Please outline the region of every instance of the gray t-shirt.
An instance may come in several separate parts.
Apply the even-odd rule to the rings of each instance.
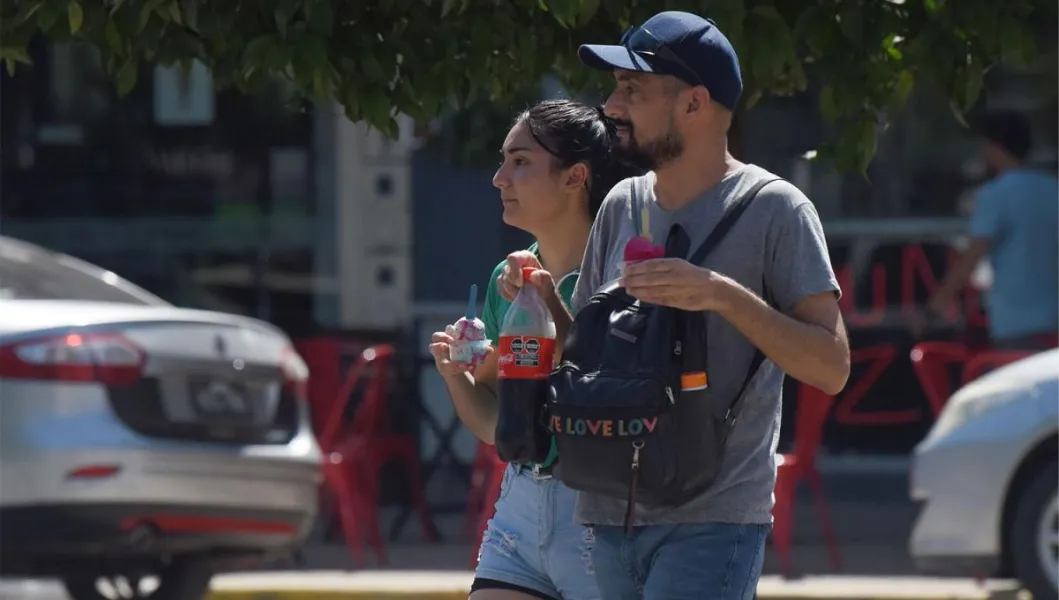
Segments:
[[[767,285],[771,301],[784,313],[807,296],[839,290],[830,262],[823,231],[815,206],[795,186],[783,180],[767,184],[724,238],[701,265],[729,277],[761,296],[763,282]],[[636,524],[721,522],[732,523],[771,523],[776,469],[775,454],[780,428],[783,373],[770,361],[765,361],[740,402],[739,418],[728,441],[718,477],[706,492],[682,506],[666,508],[636,507]],[[625,244],[636,232],[631,210],[630,188],[635,184],[639,203],[648,205],[651,233],[656,242],[665,239],[672,224],[679,223],[690,236],[691,248],[696,250],[720,219],[726,207],[762,179],[776,176],[754,165],[744,165],[692,202],[675,211],[667,211],[654,202],[654,173],[620,182],[607,196],[592,229],[572,300],[575,309],[581,309],[595,290],[617,278]],[[755,350],[747,339],[719,315],[707,312],[710,386],[720,398],[733,398],[744,381]],[[622,525],[626,501],[587,493],[578,493],[576,518],[587,524]]]

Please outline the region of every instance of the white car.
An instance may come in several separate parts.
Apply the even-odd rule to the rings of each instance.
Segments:
[[[910,551],[917,564],[926,571],[973,576],[1015,576],[1038,600],[1055,599],[1059,588],[1059,417],[1059,350],[1049,350],[1009,364],[965,385],[951,397],[928,436],[915,448],[910,485],[911,498],[924,504],[911,536]]]
[[[152,581],[154,599],[202,598],[214,572],[298,549],[316,517],[321,454],[309,423],[304,389],[309,371],[285,334],[267,323],[235,315],[177,308],[109,272],[70,257],[0,235],[0,575],[61,578],[73,600],[102,598],[107,589],[147,594],[140,582]]]

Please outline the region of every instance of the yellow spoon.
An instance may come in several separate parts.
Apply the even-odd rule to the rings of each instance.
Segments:
[[[648,240],[649,242],[653,242],[651,233],[649,211],[648,206],[644,205],[641,209],[641,228],[642,226],[641,236]]]

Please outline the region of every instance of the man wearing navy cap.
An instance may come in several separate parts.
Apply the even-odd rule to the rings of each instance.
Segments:
[[[739,416],[728,438],[718,477],[702,496],[677,507],[638,506],[630,534],[622,526],[627,507],[624,500],[585,493],[578,494],[577,518],[595,528],[593,559],[602,597],[609,599],[751,599],[761,570],[766,536],[771,526],[783,373],[833,395],[844,387],[849,371],[849,349],[838,305],[839,288],[831,267],[822,227],[814,205],[790,183],[779,179],[767,184],[701,266],[674,257],[647,261],[627,267],[623,282],[629,293],[643,301],[708,313],[709,386],[723,402],[738,395],[757,347],[767,358],[742,394]],[[684,12],[664,12],[624,34],[619,45],[583,45],[578,54],[588,67],[613,71],[617,86],[606,103],[606,113],[619,121],[624,148],[651,173],[621,182],[608,194],[591,233],[572,302],[579,310],[598,287],[618,277],[623,246],[636,233],[630,201],[633,191],[647,207],[652,239],[664,240],[674,222],[681,224],[696,249],[720,219],[726,207],[763,179],[777,179],[763,168],[739,162],[727,152],[727,132],[743,87],[738,59],[729,41],[712,21]]]

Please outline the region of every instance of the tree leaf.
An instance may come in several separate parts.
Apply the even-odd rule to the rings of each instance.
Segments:
[[[820,113],[824,120],[832,123],[836,121],[838,116],[838,107],[836,101],[833,87],[829,84],[825,84],[821,89],[819,93],[819,107]]]
[[[753,108],[760,100],[763,96],[763,90],[759,88],[755,88],[752,92],[747,98],[745,105],[747,110]]]
[[[846,39],[857,44],[861,43],[863,39],[863,16],[859,3],[845,2],[839,14],[841,32]]]
[[[890,100],[889,106],[890,110],[896,111],[904,107],[910,94],[914,87],[915,81],[914,77],[910,71],[902,70],[898,75],[894,85],[893,93]]]
[[[963,75],[963,88],[960,92],[961,109],[965,112],[970,111],[978,99],[983,86],[984,74],[981,64],[972,57]]]
[[[312,4],[309,10],[309,21],[308,19],[309,30],[316,34],[325,35],[330,35],[333,28],[333,14],[331,2],[327,0],[322,0]]]
[[[117,78],[117,90],[120,96],[126,96],[136,85],[138,74],[138,66],[135,59],[131,59],[126,62],[118,73]]]
[[[67,12],[69,28],[71,34],[77,34],[82,28],[84,21],[84,14],[83,9],[79,3],[75,0],[71,0],[67,6]]]
[[[556,75],[571,95],[594,99],[611,88],[609,74],[584,68],[576,58],[577,43],[614,41],[619,32],[661,10],[691,10],[714,17],[737,49],[747,81],[747,105],[767,96],[793,95],[820,81],[819,110],[836,150],[832,159],[844,169],[861,170],[881,129],[868,136],[862,126],[904,106],[917,85],[940,81],[958,120],[981,97],[984,74],[1001,60],[1011,65],[1022,59],[1042,69],[1035,46],[1055,42],[1040,37],[1038,24],[1056,22],[1054,2],[1011,0],[1006,2],[926,0],[875,2],[860,0],[804,0],[794,3],[771,0],[667,0],[659,4],[638,0],[512,0],[508,2],[473,2],[469,0],[394,0],[390,2],[350,2],[346,0],[71,0],[3,0],[0,24],[0,48],[24,48],[37,35],[65,42],[72,36],[101,50],[103,62],[121,90],[133,89],[140,64],[203,61],[220,87],[231,81],[250,92],[277,76],[297,99],[334,96],[352,116],[392,134],[391,112],[401,110],[424,122],[489,95],[500,104],[473,103],[480,115],[488,108],[497,120],[467,120],[470,130],[483,134],[465,146],[495,153],[493,135],[505,133],[512,113],[539,97],[538,84]],[[9,51],[0,55],[10,69],[21,61]]]
[[[28,1],[18,2],[19,9],[14,18],[15,23],[23,23],[31,19],[36,12],[44,5],[44,0],[37,0],[33,1]]]
[[[363,117],[373,126],[377,128],[384,127],[390,117],[390,107],[384,95],[380,94],[371,94],[360,99],[360,103],[363,110]]]
[[[41,31],[47,34],[54,34],[53,30],[55,26],[66,11],[65,7],[59,2],[54,1],[45,2],[41,8],[36,12],[38,25]],[[0,27],[2,27],[3,23],[0,23]],[[1,38],[7,36],[0,36]]]
[[[168,11],[169,15],[173,22],[179,25],[183,25],[183,18],[180,7],[179,3],[175,0],[169,4]]]
[[[184,0],[182,3],[183,16],[185,26],[194,31],[199,31],[198,13],[199,7],[199,0]]]
[[[109,14],[112,16],[125,4],[126,0],[113,0],[111,8]]]
[[[959,123],[965,128],[970,128],[970,126],[966,120],[960,105],[956,100],[951,100],[948,105],[952,114],[957,121]]]
[[[108,18],[105,30],[105,35],[108,46],[113,53],[121,53],[124,49],[124,41],[116,24],[113,19]]]
[[[580,3],[580,8],[576,24],[579,27],[583,27],[589,23],[596,15],[600,7],[600,0],[582,0]]]
[[[141,32],[145,29],[151,18],[153,14],[153,10],[148,6],[144,6],[142,9],[141,7],[138,31]]]
[[[375,55],[366,55],[361,58],[361,66],[365,75],[370,79],[374,81],[385,81],[387,77],[384,71],[381,63]]]
[[[146,0],[140,10],[140,17],[139,21],[138,32],[142,33],[145,29],[150,21],[152,15],[156,14],[157,9],[161,6],[164,0]]]
[[[8,46],[6,47],[0,47],[0,59],[4,60],[7,71],[10,76],[14,76],[17,63],[32,64],[31,58],[25,48]]]
[[[249,63],[254,63],[263,61],[271,49],[276,46],[276,37],[272,34],[265,34],[255,38],[248,43],[243,53],[243,61]]]
[[[285,10],[278,8],[273,12],[276,26],[282,38],[287,38],[287,26],[290,18]]]
[[[868,169],[877,149],[877,141],[878,125],[872,120],[866,120],[861,126],[857,142],[857,158],[858,162],[857,167],[859,173],[866,178]]]

